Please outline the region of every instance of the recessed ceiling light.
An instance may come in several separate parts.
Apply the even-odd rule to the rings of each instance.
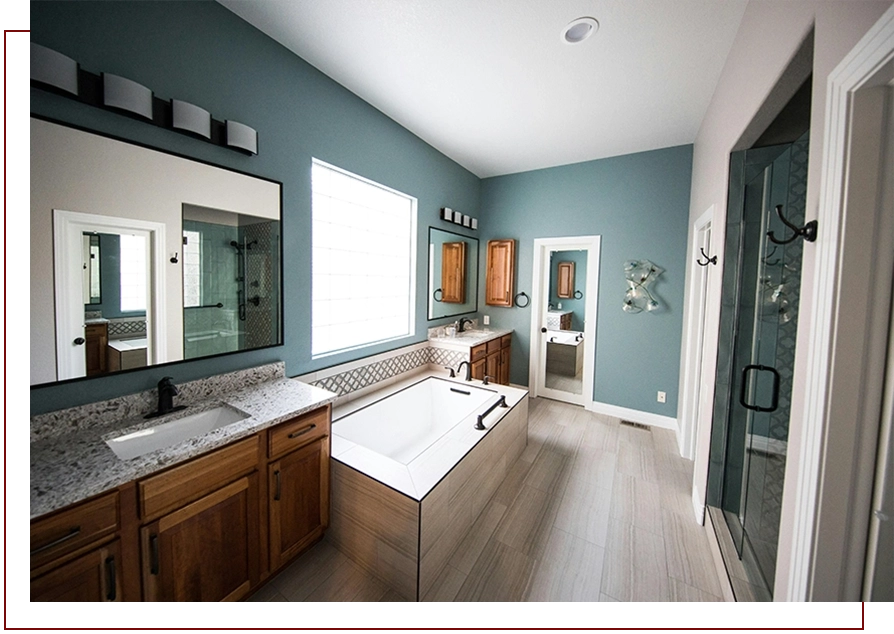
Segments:
[[[562,31],[562,39],[565,43],[572,44],[576,44],[582,42],[598,30],[599,24],[596,19],[589,17],[581,17],[570,22]]]

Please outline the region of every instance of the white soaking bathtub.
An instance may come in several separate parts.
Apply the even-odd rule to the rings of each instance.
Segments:
[[[485,409],[500,397],[495,391],[469,385],[465,386],[435,378],[428,378],[348,415],[333,424],[333,434],[405,465],[410,463],[460,422],[471,415]]]
[[[426,378],[410,380],[356,403],[336,407],[333,413],[331,463],[331,523],[327,536],[350,558],[409,600],[421,600],[527,443],[527,391],[516,388],[440,378],[430,371]],[[480,414],[485,430],[474,428]]]

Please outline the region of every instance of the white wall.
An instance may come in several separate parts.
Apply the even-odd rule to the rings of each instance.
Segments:
[[[30,238],[31,384],[56,380],[53,268],[53,209],[161,222],[166,225],[165,243],[168,252],[181,251],[181,207],[186,203],[272,219],[280,218],[280,186],[274,183],[36,119],[31,119],[31,195]],[[182,359],[182,272],[180,264],[166,264],[164,281],[167,330],[168,361]],[[171,253],[161,255],[167,260]]]
[[[819,198],[827,79],[830,72],[892,3],[887,1],[752,0],[746,9],[742,22],[694,144],[693,171],[689,225],[714,204],[713,238],[721,266],[726,213],[729,155],[771,91],[811,27],[815,28],[813,72],[813,86],[807,202],[807,218],[815,217]],[[801,430],[793,423],[789,435],[789,450],[780,534],[776,588],[787,588],[788,562],[793,535],[791,493],[799,459],[797,452]],[[720,306],[719,297],[720,273],[719,266],[707,314],[703,364],[706,389],[713,393]],[[812,328],[811,318],[814,250],[809,244],[804,251],[798,334],[799,341],[804,341]],[[696,504],[705,504],[710,437],[710,418],[699,423],[693,487]],[[804,410],[804,379],[805,347],[799,346],[796,357],[791,414],[791,421],[800,421]],[[698,256],[691,242],[687,250],[689,259]],[[686,350],[688,333],[684,333],[682,349]],[[683,367],[681,372],[684,382],[687,368]]]

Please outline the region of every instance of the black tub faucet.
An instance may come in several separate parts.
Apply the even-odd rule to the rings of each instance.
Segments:
[[[163,377],[158,384],[158,406],[156,411],[147,415],[146,418],[151,418],[161,416],[174,411],[178,411],[186,408],[186,405],[173,406],[173,397],[179,394],[179,389],[174,385],[172,377]]]
[[[465,381],[471,381],[471,366],[469,362],[464,360],[456,367],[456,372],[459,373],[464,364],[466,366]]]

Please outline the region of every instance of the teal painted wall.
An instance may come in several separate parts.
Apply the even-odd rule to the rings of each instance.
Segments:
[[[31,390],[31,410],[34,414],[152,388],[167,373],[180,382],[278,360],[285,361],[287,374],[293,376],[426,339],[427,318],[427,245],[429,224],[447,229],[452,226],[438,219],[439,208],[447,205],[478,217],[480,182],[478,178],[215,2],[34,2],[31,6],[31,40],[76,59],[86,71],[115,73],[149,86],[158,97],[183,99],[209,110],[216,119],[232,119],[254,127],[259,133],[259,155],[251,157],[37,89],[31,89],[31,109],[33,113],[283,182],[284,346],[237,354]],[[416,337],[312,362],[310,352],[311,243],[310,185],[311,157],[315,157],[418,198]]]
[[[534,238],[588,235],[602,235],[597,319],[595,377],[592,398],[600,402],[676,418],[692,156],[692,145],[687,145],[486,179],[481,184],[482,248],[486,258],[486,240],[511,237],[517,240],[517,290],[531,294]],[[648,259],[666,270],[652,287],[663,308],[653,313],[629,314],[620,309],[626,288],[622,264],[629,259]],[[490,316],[492,326],[514,329],[511,382],[527,386],[532,308],[497,308],[484,305],[483,290],[479,309]],[[663,405],[656,402],[656,392],[665,390],[668,399]]]

